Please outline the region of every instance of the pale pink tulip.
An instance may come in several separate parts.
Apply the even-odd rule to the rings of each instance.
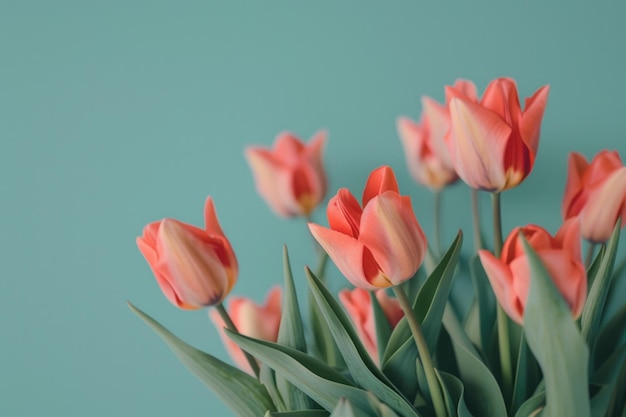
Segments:
[[[144,229],[142,236],[137,238],[137,244],[152,270],[162,291],[169,301],[181,309],[196,309],[220,303],[232,289],[237,279],[238,265],[234,252],[219,224],[212,199],[208,197],[205,206],[205,230],[173,219],[166,219],[148,224]]]
[[[530,269],[529,262],[524,250],[520,234],[522,233],[543,263],[554,283],[571,309],[574,318],[579,317],[582,312],[587,293],[587,282],[586,271],[581,259],[581,243],[580,226],[578,221],[572,219],[565,222],[553,238],[545,229],[535,225],[530,225],[514,229],[505,242],[500,259],[484,249],[479,252],[479,256],[499,303],[507,314],[517,323],[522,324],[525,307],[530,286]]]
[[[329,201],[327,212],[329,229],[309,222],[310,231],[338,268],[354,286],[370,290],[395,286],[409,279],[414,275],[421,264],[427,249],[427,240],[414,214],[409,196],[400,196],[395,175],[390,167],[382,166],[371,173],[364,189],[361,207],[355,197],[346,189],[340,189],[335,197]]]
[[[579,216],[581,223],[581,231],[584,238],[596,243],[606,242],[609,238],[618,219],[622,218],[622,227],[626,226],[626,170],[617,152],[605,150],[597,154],[589,164],[582,154],[574,152],[570,154],[568,164],[568,175],[563,199],[562,212],[564,219]]]
[[[361,288],[355,288],[351,290],[342,290],[339,294],[339,299],[347,311],[356,329],[358,335],[373,360],[379,364],[379,343],[376,333],[376,326],[374,314],[371,302],[370,292]],[[392,330],[404,315],[404,314],[397,300],[388,296],[385,290],[379,290],[374,293]]]
[[[277,341],[280,322],[282,312],[281,299],[282,292],[280,287],[274,287],[269,291],[264,304],[260,305],[244,297],[230,297],[228,301],[228,306],[227,310],[239,333],[254,338],[273,342]],[[219,332],[226,349],[236,365],[241,369],[252,374],[252,370],[249,365],[242,350],[225,334],[224,330],[225,324],[219,313],[215,309],[211,309],[208,314]]]
[[[508,78],[498,78],[489,84],[480,102],[457,89],[449,87],[446,92],[449,101],[451,120],[451,127],[448,142],[453,165],[460,178],[472,188],[494,192],[498,192],[518,186],[531,172],[538,149],[540,128],[549,91],[549,86],[542,87],[525,101],[525,110],[521,110],[515,80]]]
[[[245,154],[253,173],[257,190],[274,212],[283,217],[308,216],[325,197],[327,186],[327,180],[322,161],[322,153],[327,134],[323,131],[319,131],[306,145],[291,133],[283,133],[277,136],[272,150],[260,147],[249,147],[245,149]]]

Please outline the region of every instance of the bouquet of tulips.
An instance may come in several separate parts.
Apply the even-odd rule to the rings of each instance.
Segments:
[[[626,417],[626,289],[623,262],[616,262],[620,228],[626,214],[626,171],[616,151],[602,151],[589,162],[582,155],[571,152],[562,206],[563,224],[554,235],[539,225],[518,226],[502,238],[500,202],[503,192],[520,184],[531,172],[537,155],[541,123],[550,88],[543,86],[527,99],[522,111],[514,80],[502,77],[491,82],[480,99],[473,83],[462,79],[445,89],[445,106],[425,96],[420,122],[401,117],[396,124],[409,168],[416,181],[432,189],[436,196],[460,178],[472,189],[475,253],[462,252],[462,231],[444,251],[439,248],[439,211],[434,210],[435,236],[430,246],[407,196],[401,194],[392,168],[384,165],[371,171],[359,201],[350,190],[342,188],[327,202],[327,226],[310,222],[312,213],[326,197],[327,181],[322,158],[327,133],[319,132],[306,144],[290,133],[278,135],[273,149],[250,147],[245,151],[258,191],[274,212],[283,217],[303,216],[316,243],[319,262],[302,275],[293,275],[286,247],[283,251],[284,285],[271,289],[263,306],[241,297],[227,298],[239,278],[236,254],[220,225],[212,198],[206,200],[204,229],[168,218],[147,225],[137,242],[167,300],[183,310],[211,307],[210,314],[236,367],[183,342],[137,307],[130,306],[171,348],[186,367],[202,381],[238,416],[510,417]],[[483,239],[477,207],[477,192],[490,192],[493,209],[493,239]],[[354,288],[331,293],[325,271],[328,258]],[[465,291],[469,307],[461,309],[450,301],[455,279],[472,283],[473,291]],[[304,311],[296,293],[297,282],[308,283],[308,309]]]

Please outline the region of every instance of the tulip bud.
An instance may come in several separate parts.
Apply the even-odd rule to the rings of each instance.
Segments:
[[[274,287],[269,292],[266,298],[264,305],[259,305],[244,297],[230,297],[228,301],[228,312],[239,333],[254,338],[273,342],[277,341],[282,311],[281,302],[281,296],[282,292],[280,287]],[[209,316],[219,331],[221,337],[227,351],[237,366],[252,375],[252,371],[242,351],[223,331],[225,324],[217,311],[213,309],[209,311]]]
[[[488,251],[484,250],[478,251],[481,261],[499,303],[512,320],[519,324],[523,323],[524,312],[530,285],[530,265],[524,249],[520,234],[522,233],[530,245],[537,254],[560,292],[572,311],[574,318],[579,317],[582,312],[587,293],[587,281],[586,272],[581,257],[581,246],[580,225],[574,218],[565,222],[553,238],[545,229],[535,225],[530,225],[514,229],[505,242],[500,259],[498,259]]]
[[[296,137],[289,133],[280,134],[276,139],[272,150],[258,147],[247,147],[245,154],[253,173],[257,190],[271,208],[279,215],[284,217],[303,216],[309,216],[316,207],[325,197],[327,185],[326,175],[322,163],[322,152],[326,137],[326,133],[320,130],[306,146]]]
[[[545,86],[536,91],[534,95],[526,99],[524,112],[521,110],[515,81],[509,78],[499,78],[489,84],[480,102],[452,88],[448,88],[447,94],[450,99],[451,128],[448,143],[454,168],[461,179],[473,188],[494,192],[498,192],[518,186],[530,173],[533,167],[538,148],[541,123],[550,87]]]
[[[351,290],[342,290],[339,294],[339,299],[347,311],[357,331],[359,338],[362,342],[373,360],[378,364],[379,358],[379,342],[377,338],[375,318],[371,299],[370,292],[360,288],[355,288]],[[397,300],[388,296],[385,290],[377,290],[375,295],[392,330],[404,315],[404,314]]]
[[[197,309],[218,304],[228,295],[237,280],[238,266],[233,249],[224,234],[217,219],[212,199],[208,197],[205,207],[205,219],[206,225],[204,230],[173,219],[166,219],[151,223],[144,228],[143,235],[137,238],[137,244],[152,270],[161,289],[170,302],[181,309]]]
[[[626,170],[617,152],[604,150],[597,154],[589,164],[582,154],[574,152],[570,154],[568,164],[568,175],[563,199],[562,210],[563,218],[568,219],[576,216],[580,218],[582,236],[594,243],[602,243],[609,239],[618,219],[622,218],[622,228],[626,223]]]
[[[369,290],[373,290],[397,285],[409,279],[414,275],[421,264],[427,249],[426,238],[414,214],[409,196],[400,196],[395,175],[390,167],[383,166],[371,172],[364,190],[361,207],[349,190],[341,189],[329,202],[327,210],[329,229],[309,222],[309,228],[314,237],[348,280],[355,286]]]

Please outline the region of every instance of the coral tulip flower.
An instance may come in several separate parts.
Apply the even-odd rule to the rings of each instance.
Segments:
[[[404,149],[406,162],[413,177],[417,182],[436,191],[458,180],[458,176],[454,169],[446,142],[450,126],[450,118],[448,106],[443,106],[425,95],[422,99],[422,113],[420,121],[416,123],[407,117],[400,117],[397,121],[397,129]],[[457,80],[453,87],[470,97],[476,97],[475,86],[468,80]]]
[[[277,136],[272,150],[259,147],[248,147],[244,152],[253,173],[257,190],[274,212],[284,217],[304,216],[308,217],[311,213],[324,198],[327,190],[327,180],[322,161],[322,153],[327,134],[323,131],[319,131],[307,145],[290,133],[283,133]]]
[[[562,212],[564,219],[576,216],[580,216],[582,236],[595,243],[605,242],[609,239],[618,219],[622,218],[622,228],[626,223],[626,170],[617,152],[605,150],[597,154],[589,164],[582,154],[574,152],[570,154],[568,164],[568,175],[563,199]]]
[[[509,78],[498,78],[489,84],[479,103],[459,90],[449,87],[447,92],[450,102],[451,127],[448,143],[454,168],[461,179],[473,188],[494,192],[498,192],[518,186],[530,173],[533,167],[538,148],[541,123],[549,92],[549,86],[540,87],[531,97],[526,99],[523,112],[520,105],[515,81]]]
[[[369,290],[373,290],[397,285],[409,279],[414,275],[421,264],[427,247],[427,240],[414,214],[409,196],[400,196],[394,172],[389,166],[383,166],[370,173],[362,196],[362,208],[348,189],[340,189],[335,197],[329,201],[327,209],[329,229],[309,222],[310,232],[340,270],[353,285]]]
[[[505,242],[500,259],[484,249],[478,252],[483,266],[498,300],[503,309],[515,322],[522,324],[525,306],[530,286],[530,266],[524,250],[520,234],[524,235],[531,247],[535,250],[572,312],[574,318],[579,317],[582,312],[587,293],[587,282],[586,271],[581,258],[581,245],[580,224],[574,218],[565,222],[554,237],[541,227],[532,225],[514,229]]]
[[[143,235],[137,238],[137,244],[152,270],[162,291],[169,301],[181,309],[197,309],[218,304],[226,297],[235,284],[238,273],[238,264],[233,250],[218,221],[212,199],[208,197],[205,206],[205,230],[170,218],[148,224],[143,231]]]
[[[373,307],[372,308],[370,292],[360,288],[355,288],[351,290],[342,290],[339,294],[339,299],[347,311],[351,319],[354,324],[360,339],[373,360],[378,363],[379,359],[379,345],[376,332],[376,326]],[[392,330],[404,315],[404,314],[397,300],[388,296],[385,290],[379,290],[374,293]]]
[[[273,342],[277,341],[282,311],[281,300],[282,292],[280,287],[274,287],[269,291],[264,304],[259,305],[244,297],[230,297],[228,301],[228,312],[239,333],[254,338]],[[225,334],[224,330],[225,324],[219,313],[215,309],[209,310],[209,315],[214,324],[217,328],[227,351],[237,366],[241,369],[251,374],[253,373],[248,363],[242,350]]]

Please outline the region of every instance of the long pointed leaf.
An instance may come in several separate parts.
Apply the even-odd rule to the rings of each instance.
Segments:
[[[182,363],[199,379],[206,385],[236,414],[243,417],[256,417],[264,415],[266,411],[274,411],[275,409],[265,387],[248,374],[223,362],[218,359],[187,344],[178,338],[154,319],[133,305],[128,303],[131,310],[136,314],[158,334],[172,350]]]

